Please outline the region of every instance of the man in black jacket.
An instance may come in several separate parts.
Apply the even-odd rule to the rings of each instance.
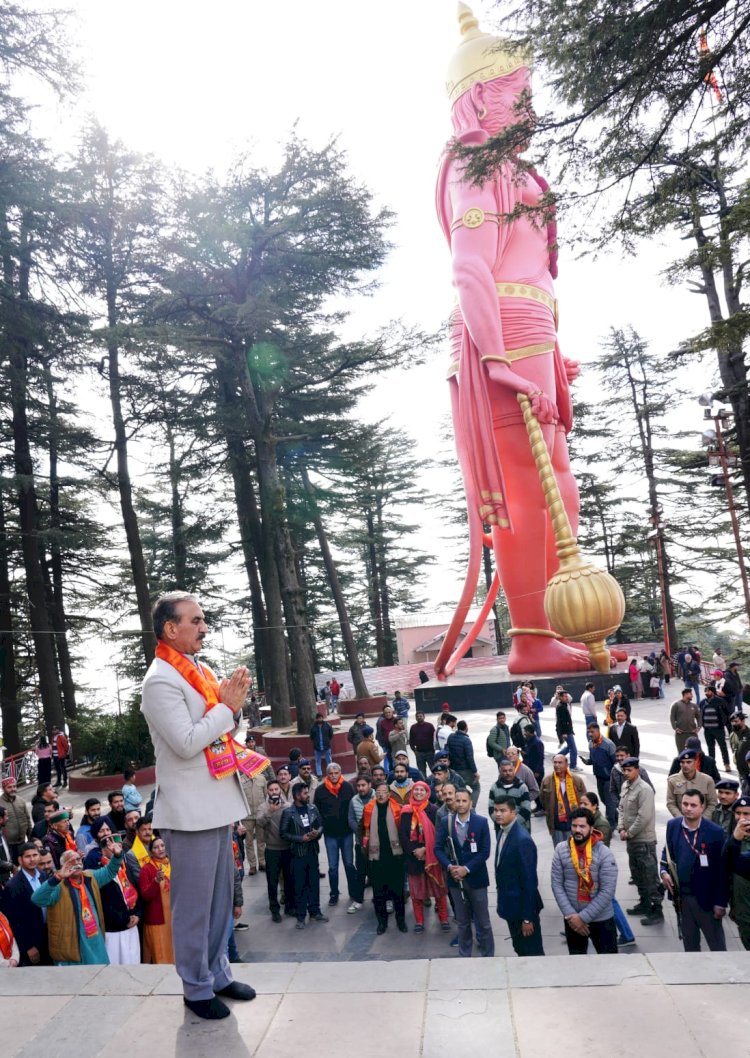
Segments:
[[[327,922],[327,917],[322,914],[320,907],[320,890],[318,868],[319,840],[323,827],[321,816],[315,805],[309,803],[309,790],[305,784],[297,782],[292,786],[293,804],[283,811],[279,830],[281,839],[290,843],[291,863],[295,897],[295,910],[297,918],[296,929],[304,929],[308,912],[312,921]]]
[[[43,910],[31,902],[31,894],[41,885],[43,880],[38,869],[39,854],[35,844],[30,842],[22,844],[19,848],[18,871],[8,883],[3,891],[3,910],[11,925],[20,953],[19,966],[44,965],[50,964],[47,943],[47,932]]]
[[[457,730],[449,736],[446,745],[450,758],[451,768],[456,771],[471,789],[472,808],[476,807],[480,791],[480,778],[473,754],[473,746],[468,733],[468,724],[462,720],[457,722]]]
[[[742,680],[738,670],[738,666],[737,662],[731,662],[723,675],[724,681],[724,694],[732,708],[738,710],[742,709]]]
[[[349,803],[354,795],[354,790],[351,784],[343,779],[340,765],[333,763],[328,765],[325,781],[315,790],[314,804],[320,813],[327,856],[330,887],[329,906],[335,906],[339,899],[339,854],[343,862],[347,880],[347,886],[350,902],[356,900],[357,890],[357,881],[353,853],[353,834],[349,827],[348,820]]]
[[[716,746],[720,748],[725,771],[731,771],[726,736],[729,720],[730,708],[727,699],[717,696],[714,685],[708,684],[705,690],[705,694],[699,703],[702,724],[708,752],[712,758],[716,759]]]

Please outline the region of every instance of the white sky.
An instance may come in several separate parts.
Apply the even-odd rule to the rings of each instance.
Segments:
[[[364,304],[358,303],[352,325],[365,334],[391,318],[432,331],[444,321],[452,302],[448,253],[434,213],[434,184],[440,152],[451,131],[444,89],[444,71],[458,41],[455,0],[384,0],[368,5],[347,0],[214,0],[210,5],[189,0],[54,0],[56,5],[76,12],[77,38],[88,83],[83,98],[74,105],[55,103],[39,113],[39,124],[61,151],[72,147],[81,122],[89,112],[131,147],[192,170],[223,169],[236,151],[250,145],[257,162],[273,165],[279,148],[293,124],[315,146],[336,135],[348,155],[352,170],[397,217],[392,236],[395,248],[383,270],[380,293]],[[574,259],[562,225],[560,262],[561,344],[566,355],[590,361],[609,326],[631,324],[658,349],[668,349],[707,324],[702,298],[663,286],[657,276],[672,254],[654,241],[637,259],[623,260],[618,249],[595,262]],[[380,384],[366,402],[364,415],[375,420],[390,412],[410,431],[425,459],[436,454],[436,426],[447,413],[446,354]],[[428,585],[428,605],[436,606],[453,598],[459,587],[442,554]],[[679,426],[701,428],[701,412],[692,401]],[[436,514],[425,514],[422,544],[429,549]],[[480,19],[492,11],[492,3],[476,0],[474,8]],[[711,371],[690,387],[697,394],[711,385]],[[440,490],[439,474],[427,477],[430,490]],[[595,399],[584,377],[577,385]]]

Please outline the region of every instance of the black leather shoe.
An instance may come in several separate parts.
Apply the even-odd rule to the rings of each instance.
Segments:
[[[321,922],[327,923],[329,921],[328,917],[324,915],[320,912],[317,913],[310,916],[312,921]]]
[[[273,911],[271,916],[274,923],[279,923],[283,920],[281,914],[277,911]]]
[[[404,919],[401,920],[397,920],[397,927],[400,932],[404,933],[408,932],[408,928]]]
[[[376,934],[381,935],[385,933],[388,927],[387,921],[384,923],[379,923],[377,927]]]
[[[246,1001],[253,1000],[256,996],[256,991],[249,985],[237,981],[233,981],[222,989],[217,991],[216,995],[232,999]]]
[[[650,907],[648,905],[638,904],[633,907],[626,909],[626,913],[630,915],[639,915],[648,913],[650,911]]]
[[[229,1008],[219,999],[215,996],[209,1000],[189,1000],[183,996],[184,1005],[193,1013],[200,1018],[207,1020],[218,1020],[229,1016],[230,1012]]]

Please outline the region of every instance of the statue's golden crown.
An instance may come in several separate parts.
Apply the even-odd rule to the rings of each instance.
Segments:
[[[446,81],[446,88],[451,104],[475,83],[486,82],[508,75],[523,67],[532,68],[531,55],[527,50],[508,41],[482,32],[472,11],[465,3],[458,3],[458,19],[462,40],[449,65]]]

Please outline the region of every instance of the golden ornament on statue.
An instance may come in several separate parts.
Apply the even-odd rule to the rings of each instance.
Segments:
[[[605,639],[620,626],[625,613],[625,600],[619,584],[609,573],[597,567],[581,554],[562,501],[544,436],[526,395],[518,393],[518,398],[551,521],[560,565],[549,581],[545,593],[545,610],[551,626],[562,638],[582,642],[586,645],[593,668],[600,673],[610,672],[610,655]]]

